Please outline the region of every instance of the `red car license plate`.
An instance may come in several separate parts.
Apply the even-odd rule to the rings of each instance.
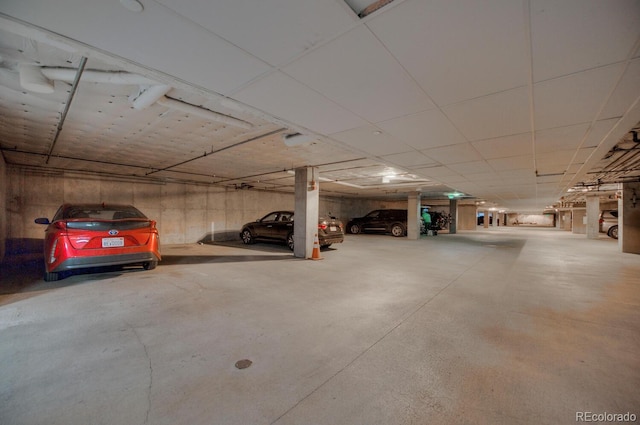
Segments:
[[[114,247],[123,247],[124,245],[124,238],[122,237],[119,237],[115,238],[103,238],[102,241],[102,246],[103,248]]]

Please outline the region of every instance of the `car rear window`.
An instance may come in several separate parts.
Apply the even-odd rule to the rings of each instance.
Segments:
[[[146,219],[146,216],[132,206],[118,206],[86,205],[79,205],[75,206],[71,206],[63,210],[61,219],[83,219],[106,220],[139,219]]]
[[[614,217],[618,218],[618,212],[617,210],[615,211],[610,211],[610,214]]]

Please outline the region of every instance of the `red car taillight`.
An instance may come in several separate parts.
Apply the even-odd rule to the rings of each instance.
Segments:
[[[326,230],[328,226],[327,225],[325,222],[321,222],[323,223],[319,223],[318,228],[322,230]]]
[[[55,239],[51,247],[51,251],[50,251],[48,260],[50,264],[56,263],[55,262],[57,258],[56,255],[56,250],[58,243],[58,239]]]

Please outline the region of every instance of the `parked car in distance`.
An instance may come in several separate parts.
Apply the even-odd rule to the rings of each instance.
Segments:
[[[618,210],[604,210],[600,212],[599,225],[599,231],[602,233],[606,233],[610,238],[618,239]]]
[[[374,232],[389,233],[396,237],[405,236],[407,227],[407,210],[397,209],[378,209],[370,212],[362,217],[350,219],[347,225],[347,232],[354,234],[366,232]]]
[[[36,218],[35,223],[46,225],[44,244],[45,281],[57,281],[61,272],[70,270],[104,266],[140,264],[146,270],[154,269],[161,259],[159,236],[155,221],[148,218],[132,205],[120,205],[104,204],[65,204],[60,207],[50,222],[48,218]]]
[[[294,225],[294,212],[290,211],[275,211],[269,213],[260,219],[243,225],[240,235],[241,240],[245,244],[253,244],[259,240],[268,241],[278,241],[285,242],[290,249],[294,250],[294,241],[293,237]],[[320,217],[318,224],[318,237],[320,248],[326,248],[335,243],[342,243],[344,239],[344,235],[342,223],[333,217]]]

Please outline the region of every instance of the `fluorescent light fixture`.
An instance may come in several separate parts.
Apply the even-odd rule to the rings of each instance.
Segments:
[[[315,137],[308,135],[304,135],[300,133],[296,133],[292,134],[283,134],[282,138],[285,145],[290,147],[299,145],[311,142],[317,140]]]

